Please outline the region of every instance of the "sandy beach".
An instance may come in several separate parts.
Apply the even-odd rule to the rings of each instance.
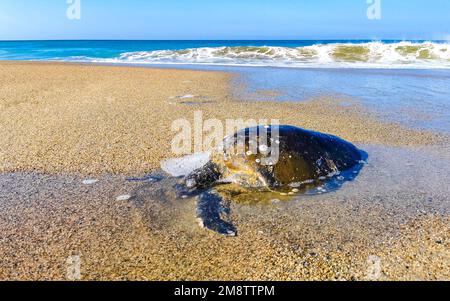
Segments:
[[[67,259],[71,256],[80,256],[82,280],[383,280],[450,279],[449,217],[450,191],[447,181],[450,172],[449,137],[432,131],[408,128],[382,119],[355,99],[320,97],[301,102],[251,101],[240,99],[232,88],[234,74],[221,72],[45,63],[0,62],[0,279],[39,280],[67,280]],[[205,119],[277,119],[284,123],[339,136],[367,150],[370,156],[369,163],[358,179],[335,193],[268,205],[231,204],[233,222],[240,228],[237,238],[225,238],[199,228],[195,220],[195,199],[178,200],[166,188],[175,183],[170,177],[154,183],[129,182],[125,178],[159,172],[161,161],[172,158],[171,141],[175,134],[171,129],[173,121],[182,118],[192,121],[195,111],[202,111]],[[276,91],[262,91],[265,96],[276,95]],[[120,195],[130,195],[128,200],[117,200]],[[87,179],[96,179],[92,184],[82,184]]]

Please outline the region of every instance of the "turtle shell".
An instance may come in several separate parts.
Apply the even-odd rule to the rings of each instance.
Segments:
[[[225,177],[232,178],[234,182],[246,187],[267,187],[273,190],[290,190],[310,185],[317,182],[339,176],[343,172],[349,170],[360,164],[364,154],[354,145],[335,136],[320,133],[306,130],[292,126],[260,126],[242,130],[224,140],[223,151],[223,157],[214,161],[223,160],[226,172]]]

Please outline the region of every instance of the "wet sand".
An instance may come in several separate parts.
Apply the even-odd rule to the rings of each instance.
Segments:
[[[0,63],[0,279],[67,279],[67,257],[80,255],[82,279],[105,280],[113,279],[146,280],[345,280],[384,279],[389,280],[450,279],[449,224],[450,192],[446,180],[450,174],[447,138],[431,132],[414,130],[381,121],[355,101],[329,98],[315,99],[305,103],[247,103],[234,98],[229,85],[232,75],[227,73],[116,67],[106,67],[37,63]],[[232,203],[232,220],[240,232],[237,238],[225,238],[199,228],[195,220],[195,199],[179,200],[170,188],[177,180],[168,178],[155,183],[127,182],[126,175],[139,175],[157,171],[161,160],[170,158],[171,123],[185,115],[192,121],[194,110],[202,110],[205,118],[278,118],[282,122],[338,135],[357,144],[369,153],[369,163],[358,178],[337,192],[313,197],[298,197],[293,201],[260,206]],[[89,177],[100,180],[90,186],[82,183]],[[130,194],[130,200],[117,200],[117,196]],[[195,95],[186,100],[182,95]],[[352,102],[352,106],[339,104]]]

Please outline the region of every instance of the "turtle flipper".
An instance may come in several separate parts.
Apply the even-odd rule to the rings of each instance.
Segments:
[[[228,215],[230,210],[224,206],[222,198],[216,192],[208,191],[201,194],[198,198],[197,217],[201,226],[205,228],[226,236],[237,236],[237,231],[233,224],[222,219],[223,214]]]

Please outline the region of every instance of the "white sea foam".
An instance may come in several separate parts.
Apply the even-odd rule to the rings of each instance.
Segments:
[[[320,44],[296,48],[267,46],[257,47],[240,46],[236,47],[214,47],[196,48],[181,50],[167,50],[132,52],[123,53],[119,57],[111,59],[95,59],[90,61],[98,62],[130,64],[195,64],[241,66],[263,66],[329,68],[450,68],[450,43],[423,42],[419,43],[407,42],[393,43],[372,42],[359,44],[350,43]]]

